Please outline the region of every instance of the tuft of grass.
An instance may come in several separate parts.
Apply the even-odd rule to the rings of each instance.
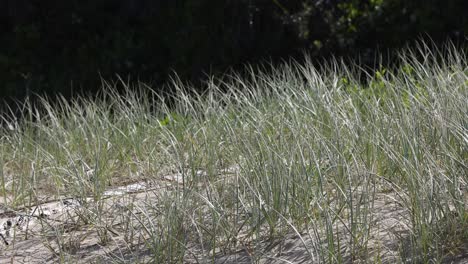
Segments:
[[[213,262],[222,256],[241,250],[248,253],[252,260],[262,258],[284,238],[292,234],[303,248],[305,258],[315,263],[335,263],[376,261],[439,262],[468,250],[467,184],[468,180],[468,70],[465,53],[452,47],[436,51],[423,44],[418,49],[401,52],[399,69],[379,69],[363,83],[358,79],[362,70],[334,60],[319,70],[309,62],[302,64],[291,62],[267,70],[253,69],[244,78],[234,75],[208,81],[206,92],[199,94],[175,81],[173,85],[175,92],[168,100],[149,89],[127,89],[122,96],[109,84],[100,97],[63,100],[53,106],[45,97],[37,108],[25,102],[20,119],[2,118],[5,125],[0,132],[0,191],[5,207],[16,209],[33,206],[46,199],[75,198],[83,205],[74,224],[97,234],[100,246],[109,248],[106,260],[162,263]],[[60,247],[53,249],[61,260],[71,258],[79,251],[79,244],[65,247],[78,239],[62,230],[55,233]],[[136,182],[143,182],[159,188],[148,188],[141,194],[126,194],[123,198],[109,199],[106,190]],[[390,207],[397,213],[387,213]]]

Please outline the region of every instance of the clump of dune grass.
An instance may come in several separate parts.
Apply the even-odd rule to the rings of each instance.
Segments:
[[[438,262],[467,252],[468,234],[467,192],[468,170],[468,70],[465,53],[452,47],[437,51],[422,44],[419,49],[402,52],[397,69],[379,69],[364,82],[358,78],[363,70],[334,60],[318,69],[309,60],[302,64],[291,62],[274,67],[265,72],[253,68],[247,76],[226,76],[208,81],[204,93],[196,93],[178,82],[173,82],[174,93],[169,99],[147,89],[128,90],[123,96],[109,86],[96,98],[81,98],[52,105],[46,98],[34,108],[25,103],[21,119],[3,118],[4,127],[0,133],[0,194],[6,207],[16,209],[32,206],[45,200],[71,198],[79,199],[83,207],[74,221],[78,225],[97,234],[100,246],[112,245],[114,236],[121,236],[123,243],[113,243],[118,250],[108,250],[105,261],[125,262],[182,263],[189,260],[208,263],[240,249],[249,253],[252,261],[260,260],[265,253],[259,249],[263,242],[273,243],[290,234],[297,239],[308,262],[321,263],[408,261],[421,263]],[[376,235],[381,231],[379,212],[386,209],[376,202],[381,195],[391,198],[399,209],[398,220],[406,226],[401,232],[393,231],[394,248],[379,244]],[[123,206],[103,195],[109,188],[142,181],[155,184],[174,174],[179,175],[179,181],[146,192],[145,196],[133,197]],[[65,244],[71,236],[74,247],[89,233],[72,235],[66,229],[54,228],[57,244]],[[51,249],[64,263],[74,256],[64,246]],[[397,252],[392,260],[386,259],[388,249]],[[110,212],[117,205],[124,208]]]

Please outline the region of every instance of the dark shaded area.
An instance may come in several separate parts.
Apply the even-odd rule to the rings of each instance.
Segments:
[[[464,40],[468,30],[468,0],[439,1],[435,0],[342,0],[186,0],[0,0],[0,99],[11,98],[23,98],[28,95],[45,93],[50,95],[61,93],[67,97],[84,92],[95,94],[100,87],[102,77],[107,80],[115,79],[117,75],[136,81],[142,81],[156,87],[166,82],[174,71],[185,81],[197,82],[208,74],[222,73],[231,68],[238,69],[245,63],[255,63],[265,59],[274,61],[288,56],[299,57],[304,49],[317,58],[331,55],[362,56],[362,63],[371,65],[375,61],[374,50],[385,51],[395,49],[421,36],[430,37],[436,44],[451,39],[457,41]]]

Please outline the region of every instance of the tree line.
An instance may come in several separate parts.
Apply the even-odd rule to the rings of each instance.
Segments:
[[[101,0],[1,0],[0,8],[0,98],[22,98],[31,94],[53,94],[60,93],[68,97],[76,93],[87,92],[94,93],[99,89],[101,79],[115,79],[116,75],[157,86],[167,81],[172,72],[176,72],[181,79],[196,82],[208,74],[221,73],[231,68],[240,68],[245,63],[254,63],[267,59],[272,61],[290,56],[300,57],[303,50],[318,58],[331,55],[360,55],[366,63],[372,63],[375,49],[383,51],[398,48],[407,42],[421,36],[426,36],[437,42],[448,39],[464,40],[468,31],[468,1],[464,0],[295,0]]]

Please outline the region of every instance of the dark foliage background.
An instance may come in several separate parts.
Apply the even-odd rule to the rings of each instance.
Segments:
[[[240,68],[245,62],[254,63],[266,59],[273,61],[290,56],[299,57],[304,50],[318,58],[332,54],[350,56],[361,54],[364,64],[374,63],[374,52],[377,48],[382,51],[395,49],[419,37],[429,37],[438,44],[448,39],[463,41],[468,31],[468,0],[342,0],[119,0],[0,0],[0,98],[23,98],[27,95],[44,93],[51,94],[61,93],[67,97],[80,92],[94,93],[99,89],[101,77],[108,80],[115,79],[117,74],[133,81],[142,81],[157,87],[167,81],[173,70],[184,80],[196,82],[208,74],[216,74],[231,68]]]

